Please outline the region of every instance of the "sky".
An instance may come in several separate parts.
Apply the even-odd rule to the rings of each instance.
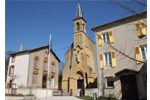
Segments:
[[[52,47],[54,51],[59,58],[62,62],[65,62],[65,53],[72,43],[73,41],[73,19],[74,19],[77,7],[77,0],[6,0],[5,4],[5,28],[5,46],[5,52],[12,51],[18,51],[20,43],[23,43],[24,47],[24,49],[29,49],[39,47],[41,46],[48,45],[49,38],[49,34],[52,34],[52,41],[53,45]],[[146,4],[147,0],[138,0],[139,2],[134,1],[136,0],[119,0],[115,1],[109,0],[80,0],[80,4],[83,12],[83,15],[87,22],[87,35],[93,40],[95,39],[94,34],[91,29],[95,26],[101,25],[123,18],[131,15],[134,13],[129,12],[129,11],[122,8],[118,5],[120,4],[133,10],[136,12],[141,12],[146,11],[146,6],[143,6],[138,2]]]

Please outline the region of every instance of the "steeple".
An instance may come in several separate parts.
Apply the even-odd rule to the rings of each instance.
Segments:
[[[81,18],[83,18],[85,20],[83,16],[83,14],[80,4],[79,0],[78,1],[78,3],[76,13],[74,20]]]
[[[78,6],[77,7],[76,14],[75,18],[78,18],[83,17],[82,10],[80,6],[79,0],[78,2]]]
[[[75,17],[73,21],[74,25],[74,34],[77,33],[81,33],[79,34],[84,33],[86,34],[86,20],[84,19],[82,11],[80,5],[79,0],[78,1],[78,3]]]

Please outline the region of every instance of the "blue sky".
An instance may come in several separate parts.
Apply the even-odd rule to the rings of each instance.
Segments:
[[[6,15],[5,14],[6,20],[6,52],[9,51],[18,51],[19,49],[19,44],[22,43],[24,44],[24,49],[28,49],[42,46],[48,44],[49,34],[52,33],[53,48],[55,52],[60,59],[60,60],[64,62],[65,60],[65,56],[64,58],[65,53],[73,41],[73,19],[75,15],[77,6],[77,0],[6,0],[6,11],[5,9]],[[80,2],[84,17],[87,21],[87,32],[88,36],[92,39],[94,39],[94,34],[91,30],[91,28],[95,26],[104,24],[112,21],[132,15],[132,13],[124,9],[123,9],[114,2],[110,0],[80,0]],[[135,11],[137,12],[141,12],[146,11],[146,7],[143,6],[137,3],[133,0],[117,0],[117,3],[121,3],[121,4],[131,8]],[[140,0],[138,1],[145,3],[146,5],[146,0]]]

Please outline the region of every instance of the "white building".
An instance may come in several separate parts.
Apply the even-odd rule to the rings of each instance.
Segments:
[[[11,53],[10,56],[8,70],[6,84],[6,88],[11,88],[13,84],[14,85],[19,88],[46,88],[47,76],[48,57],[48,46],[44,46],[40,47],[28,50],[18,51],[20,52]],[[53,50],[51,50],[50,55],[50,71],[49,75],[51,76],[50,79],[51,86],[49,86],[53,89],[58,89],[58,80],[59,68],[59,64],[60,60],[59,59],[56,55]]]

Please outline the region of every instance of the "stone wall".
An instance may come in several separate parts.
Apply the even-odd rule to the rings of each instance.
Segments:
[[[48,96],[47,94],[48,97],[52,96],[52,91],[54,90],[50,90],[46,91],[47,90],[45,89],[34,89],[24,88],[21,88],[17,89],[17,94],[19,94],[26,95],[31,93],[32,94],[37,98],[41,98],[46,97],[46,92],[47,92]],[[10,90],[6,89],[5,89],[5,93],[8,94],[9,94],[11,90],[9,89]]]
[[[72,91],[72,95],[75,96],[80,96],[80,90],[82,89],[73,89]]]
[[[98,93],[98,89],[96,88],[92,88],[94,89],[86,89],[85,92],[85,96],[93,96],[94,93]]]
[[[85,89],[85,96],[93,96],[93,93],[98,93],[98,89],[96,88],[92,88],[94,89]],[[73,90],[72,91],[72,95],[75,96],[80,96],[80,90],[82,89],[75,89]]]

